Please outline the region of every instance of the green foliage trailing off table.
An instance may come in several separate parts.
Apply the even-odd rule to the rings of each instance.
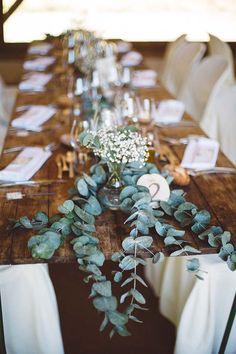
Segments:
[[[128,216],[126,221],[130,226],[130,235],[123,235],[122,249],[112,255],[112,260],[118,263],[119,269],[113,272],[114,282],[121,282],[121,287],[126,289],[119,300],[112,294],[112,281],[102,274],[102,267],[106,258],[99,247],[99,235],[96,235],[96,217],[104,211],[97,197],[97,193],[107,180],[107,172],[106,165],[102,162],[91,166],[90,175],[84,174],[76,179],[74,187],[70,191],[70,198],[57,208],[60,213],[49,219],[45,213],[39,212],[30,220],[26,215],[14,222],[14,228],[18,227],[36,230],[38,234],[30,238],[28,245],[34,258],[43,259],[50,259],[58,248],[65,242],[68,235],[72,234],[74,237],[71,243],[79,265],[79,269],[87,273],[84,282],[92,282],[90,297],[95,308],[104,315],[100,328],[100,332],[110,325],[110,338],[116,333],[122,336],[130,335],[127,329],[127,324],[129,320],[141,322],[136,316],[137,310],[146,310],[144,297],[138,288],[147,284],[138,273],[138,269],[146,264],[145,260],[140,256],[140,251],[148,253],[154,264],[160,262],[165,258],[161,250],[154,254],[152,251],[153,237],[162,237],[166,250],[172,250],[171,256],[186,255],[190,253],[201,253],[184,240],[185,228],[190,229],[202,240],[207,239],[210,246],[219,248],[219,257],[228,263],[228,267],[232,270],[236,270],[236,252],[233,245],[230,241],[230,233],[217,226],[209,226],[211,217],[208,211],[204,210],[199,211],[196,205],[186,201],[184,191],[172,189],[169,201],[153,205],[151,196],[147,188],[136,184],[139,177],[144,174],[160,174],[155,165],[147,163],[141,168],[135,163],[127,164],[122,175],[124,187],[120,195],[121,208]],[[187,260],[186,264],[188,271],[193,272],[198,278],[202,278],[198,257]],[[181,229],[177,229],[170,224],[173,219],[179,222]],[[123,312],[118,311],[118,302],[127,304]],[[170,176],[166,175],[167,181],[171,182]],[[151,230],[155,232],[155,236],[150,235]]]

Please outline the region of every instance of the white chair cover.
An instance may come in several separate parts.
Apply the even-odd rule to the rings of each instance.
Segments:
[[[163,85],[167,87],[171,69],[172,65],[172,59],[174,58],[175,54],[175,53],[182,45],[186,44],[186,34],[183,34],[174,41],[169,43],[168,43],[167,47],[165,51],[164,59],[164,63],[163,70],[161,76],[161,80],[163,84]]]
[[[231,49],[229,45],[225,42],[216,37],[211,34],[209,34],[210,40],[208,46],[209,50],[209,54],[210,56],[214,55],[218,55],[225,59],[228,63],[230,70],[230,80],[233,84],[234,80],[234,63],[233,54]]]
[[[177,336],[174,354],[217,354],[220,346],[236,290],[236,272],[231,272],[223,261],[221,261],[217,255],[208,255],[206,256],[198,256],[201,264],[201,269],[208,272],[204,277],[204,281],[196,279],[192,274],[187,272],[185,268],[185,264],[187,257],[169,257],[164,264],[153,264],[149,261],[146,268],[146,276],[148,281],[154,290],[155,294],[160,296],[160,312],[177,326]],[[236,332],[236,319],[234,322],[229,339],[225,354],[236,354],[235,340]]]
[[[204,59],[194,68],[188,80],[188,83],[184,92],[179,98],[185,103],[186,111],[191,114],[193,118],[200,122],[202,128],[212,139],[217,139],[216,103],[221,92],[225,87],[229,85],[230,79],[230,69],[227,61],[219,56],[212,56]]]
[[[37,264],[33,265],[0,266],[0,289],[2,309],[5,343],[7,354],[63,354],[64,352],[60,328],[58,312],[56,299],[54,291],[48,272],[48,266],[45,264]]]
[[[221,146],[222,150],[229,159],[236,165],[236,85],[234,85],[225,89],[222,93],[218,98],[216,106],[216,110],[218,127],[218,140]]]
[[[168,79],[163,82],[165,86],[174,96],[178,98],[184,90],[187,83],[187,80],[191,72],[195,65],[199,63],[205,52],[206,46],[202,43],[196,43],[184,42],[177,47],[171,59],[169,69],[168,75]]]

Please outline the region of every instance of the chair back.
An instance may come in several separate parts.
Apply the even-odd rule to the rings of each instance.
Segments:
[[[182,46],[186,44],[186,34],[183,34],[174,41],[169,43],[167,46],[164,57],[164,65],[163,70],[161,76],[161,80],[164,86],[167,86],[170,74],[170,70],[172,66],[172,61],[175,55],[176,51]]]
[[[233,83],[235,79],[234,76],[234,60],[232,51],[228,43],[224,42],[217,37],[213,36],[214,35],[209,34],[210,40],[208,44],[209,54],[210,55],[218,55],[225,59],[228,63],[230,68],[231,69],[229,73],[230,75],[230,79],[232,82]]]
[[[229,159],[236,165],[236,85],[226,88],[218,98],[216,107],[218,128],[218,139],[220,143],[222,150]]]
[[[170,91],[170,93],[176,97],[180,97],[185,89],[189,76],[195,65],[199,63],[205,53],[206,47],[203,43],[196,43],[186,42],[179,46],[176,50],[171,60],[171,65],[169,69],[169,76],[167,81],[165,84],[166,88]]]
[[[226,60],[219,56],[211,56],[204,59],[193,69],[191,74],[188,80],[188,84],[180,98],[185,104],[186,111],[192,115],[192,117],[201,123],[209,111],[214,105],[217,95],[221,88],[228,84],[228,73],[229,69],[228,64]]]

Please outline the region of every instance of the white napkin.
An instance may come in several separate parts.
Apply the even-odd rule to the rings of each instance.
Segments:
[[[157,73],[153,70],[138,70],[133,72],[132,82],[132,86],[137,87],[154,87],[156,84]]]
[[[195,137],[190,140],[187,146],[181,163],[182,167],[192,169],[197,169],[202,170],[211,168],[215,167],[216,161],[218,156],[219,148],[219,144],[217,141],[203,137]]]
[[[53,75],[50,73],[32,73],[26,80],[22,81],[19,85],[19,89],[23,91],[26,90],[37,90],[42,91],[44,90],[44,86],[50,81]]]
[[[140,64],[142,62],[143,58],[142,54],[138,52],[134,51],[131,51],[126,54],[122,56],[121,60],[121,64],[124,66],[136,66]]]
[[[131,50],[132,46],[133,45],[129,42],[122,41],[118,41],[116,44],[118,53],[125,53]]]
[[[53,45],[49,43],[44,43],[40,44],[37,44],[29,47],[28,49],[28,53],[31,54],[35,54],[44,55],[48,53],[53,47]]]
[[[41,167],[52,154],[50,151],[44,151],[44,149],[39,147],[27,147],[4,169],[0,171],[0,180],[12,182],[29,180]]]
[[[185,110],[185,108],[184,104],[180,101],[172,99],[168,99],[170,100],[164,100],[160,102],[156,110],[152,112],[152,117],[155,121],[156,123],[169,124],[173,123],[177,123],[181,120]]]
[[[31,60],[26,61],[23,66],[25,70],[38,71],[44,71],[48,66],[53,64],[55,61],[55,59],[56,58],[47,56],[48,57],[41,57]]]
[[[11,125],[16,128],[31,129],[37,128],[51,118],[56,112],[56,108],[47,106],[39,105],[32,105],[26,112],[19,117],[12,120]]]

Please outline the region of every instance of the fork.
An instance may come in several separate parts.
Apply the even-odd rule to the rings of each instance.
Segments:
[[[192,169],[187,169],[188,174],[195,177],[196,176],[198,176],[208,174],[236,174],[236,170],[235,168],[221,167],[214,167],[214,168],[202,170]]]

